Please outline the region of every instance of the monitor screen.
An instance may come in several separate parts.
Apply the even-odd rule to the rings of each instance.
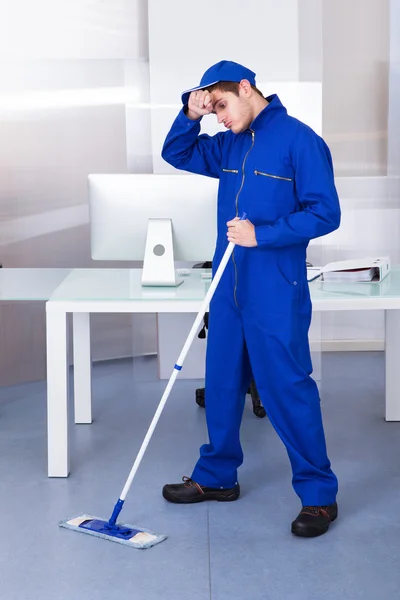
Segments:
[[[218,180],[198,175],[174,174],[93,174],[88,177],[89,188],[91,256],[94,260],[143,261],[145,252],[149,219],[171,219],[174,256],[175,261],[202,262],[212,260],[217,236],[217,202]]]

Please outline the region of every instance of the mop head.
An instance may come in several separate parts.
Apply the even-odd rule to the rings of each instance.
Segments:
[[[117,524],[111,528],[107,521],[85,514],[83,514],[63,521],[59,525],[62,527],[91,535],[139,549],[147,549],[165,540],[167,536],[155,534],[147,530],[124,524]]]

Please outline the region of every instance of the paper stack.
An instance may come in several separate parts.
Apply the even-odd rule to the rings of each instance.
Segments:
[[[365,269],[352,269],[337,271],[323,272],[323,280],[327,282],[334,282],[338,281],[349,282],[364,282],[373,281],[375,274],[375,268],[367,268]]]
[[[381,282],[390,270],[390,261],[388,257],[372,258],[355,259],[331,263],[324,266],[321,270],[322,277],[324,282]]]

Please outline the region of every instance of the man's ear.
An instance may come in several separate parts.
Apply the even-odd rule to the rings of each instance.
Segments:
[[[239,82],[239,87],[242,91],[242,95],[243,94],[247,97],[249,97],[251,93],[252,90],[251,85],[249,81],[245,79],[244,79]]]

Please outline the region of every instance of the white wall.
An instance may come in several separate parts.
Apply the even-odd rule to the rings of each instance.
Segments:
[[[310,260],[314,260],[313,254],[318,247],[323,262],[373,254],[389,255],[394,263],[399,262],[398,227],[400,216],[400,192],[396,181],[387,181],[388,165],[388,116],[398,109],[398,100],[394,110],[389,99],[389,48],[399,29],[399,24],[389,20],[389,1],[371,0],[356,0],[350,3],[345,0],[322,2],[322,34],[323,135],[332,151],[342,212],[342,222],[340,230],[312,244],[309,254]],[[375,312],[367,315],[333,314],[323,315],[321,322],[323,345],[326,349],[356,349],[383,348],[383,314]],[[389,121],[389,141],[393,127]],[[392,142],[398,144],[396,133]],[[397,95],[393,91],[393,102]]]
[[[149,101],[147,0],[42,0],[32,3],[27,0],[3,1],[0,5],[0,184],[0,262],[6,267],[64,267],[110,266],[106,263],[92,263],[90,256],[87,201],[87,174],[95,172],[152,172],[149,112],[109,101],[109,93],[135,86],[138,102]],[[0,304],[0,381],[2,385],[45,377],[44,304]],[[132,344],[132,318],[128,315],[94,315],[92,319],[92,354],[95,359],[156,350],[155,318],[135,318],[134,328],[143,344]]]
[[[75,59],[114,60],[136,58],[142,55],[142,48],[146,46],[147,31],[141,25],[145,25],[145,21],[140,22],[145,13],[146,3],[140,0],[59,0],[2,0],[0,7],[0,54],[2,59],[11,60],[71,60]]]
[[[388,69],[390,34],[389,25],[389,0],[336,0],[332,2],[323,2],[322,21],[323,45],[323,67],[322,71],[323,93],[323,128],[324,136],[332,151],[337,176],[364,176],[387,175],[387,141]]]
[[[332,151],[343,210],[343,223],[339,232],[310,245],[310,260],[317,262],[372,252],[390,254],[394,263],[400,261],[397,224],[400,218],[400,195],[395,183],[384,181],[385,176],[399,174],[399,48],[400,8],[398,0],[364,0],[325,2],[318,0],[219,1],[208,8],[178,0],[36,0],[2,0],[0,6],[0,261],[5,266],[91,266],[88,225],[86,179],[89,172],[159,172],[173,170],[160,159],[162,141],[180,105],[180,91],[197,83],[203,71],[214,62],[224,58],[240,61],[254,69],[267,94],[271,85],[314,82],[322,92],[322,132]],[[0,384],[44,377],[44,305],[4,305],[0,305]],[[94,358],[102,358],[156,350],[155,316],[135,320],[136,344],[132,344],[132,319],[126,316],[96,315],[92,320]],[[347,315],[324,315],[323,333],[326,340],[378,341],[383,337],[381,314],[350,322]],[[112,103],[104,99],[111,90],[134,91],[135,102]],[[61,91],[73,92],[71,106],[54,106]],[[42,107],[33,108],[34,92],[47,92]],[[17,110],[13,93],[29,106],[29,110]],[[96,102],[87,101],[87,92],[95,90]],[[206,130],[214,132],[218,126],[209,119]]]
[[[171,124],[181,106],[180,98],[182,91],[198,84],[204,71],[213,64],[224,59],[233,60],[249,66],[256,73],[258,81],[299,81],[299,62],[298,5],[297,0],[266,0],[262,3],[258,0],[221,0],[204,10],[195,3],[188,3],[181,0],[149,0],[149,33],[150,89],[151,102],[157,105],[172,105],[168,108],[151,110],[153,158],[154,172],[175,172],[160,158],[160,149]],[[216,122],[204,120],[203,131],[213,133],[218,129]]]
[[[400,4],[399,0],[390,0],[390,51],[389,74],[389,91],[388,114],[388,175],[400,175],[400,69]]]

